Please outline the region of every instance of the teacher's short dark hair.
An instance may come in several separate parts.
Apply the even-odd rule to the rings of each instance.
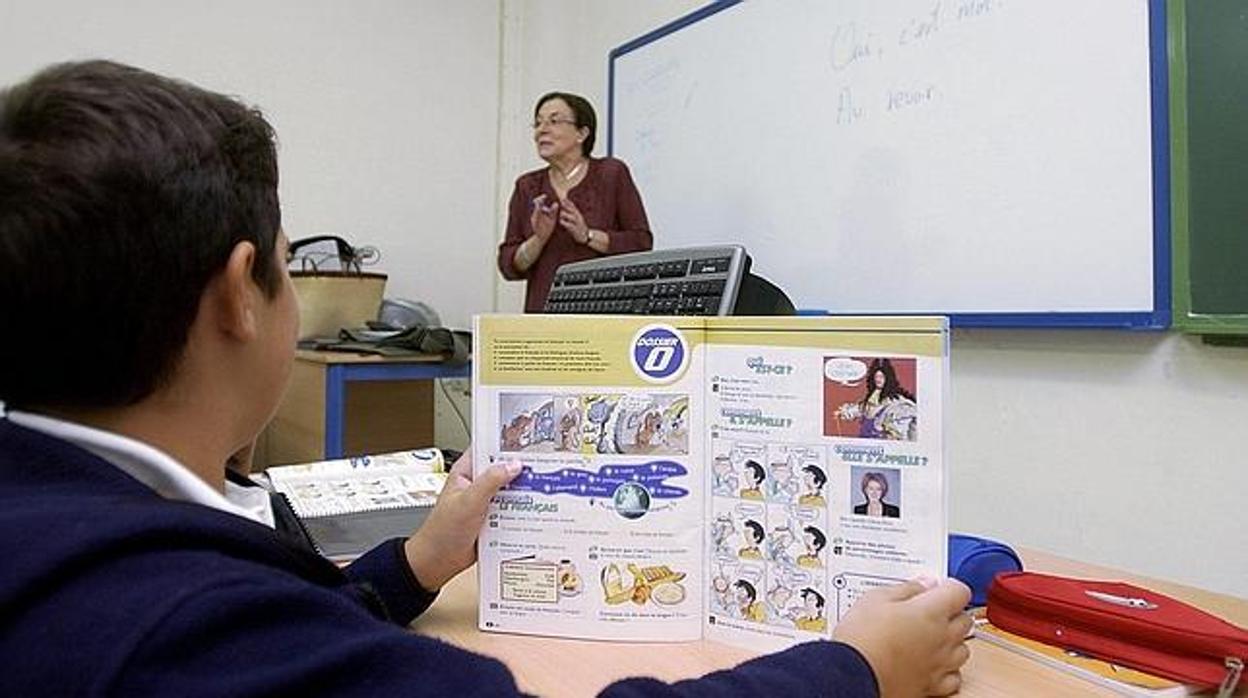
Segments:
[[[576,128],[588,128],[588,136],[581,144],[582,154],[588,157],[592,152],[596,137],[596,114],[590,102],[582,96],[563,92],[550,92],[539,98],[534,109],[535,118],[543,105],[547,102],[554,99],[560,99],[566,103],[572,111]]]
[[[236,243],[249,240],[258,250],[253,278],[272,297],[281,287],[281,268],[273,259],[280,222],[274,131],[258,111],[226,96],[112,61],[90,61],[54,65],[0,93],[0,315],[6,323],[6,340],[0,343],[0,398],[10,406],[118,407],[140,402],[172,377],[180,360],[205,287],[224,267]]]

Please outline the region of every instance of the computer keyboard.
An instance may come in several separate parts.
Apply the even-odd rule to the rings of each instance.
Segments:
[[[767,305],[755,307],[758,294],[752,292],[761,282],[783,296],[775,287],[749,273],[751,260],[740,245],[716,246],[658,250],[605,257],[564,264],[557,271],[543,312],[558,314],[730,315],[735,314],[779,314],[783,313]],[[787,312],[792,312],[791,302]]]

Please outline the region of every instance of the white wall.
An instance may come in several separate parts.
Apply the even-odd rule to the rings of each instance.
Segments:
[[[1248,454],[1243,446],[1248,428],[1248,350],[1204,347],[1198,339],[1176,335],[1099,331],[1034,331],[970,330],[954,332],[952,367],[951,529],[997,537],[1008,542],[1248,597],[1248,523],[1243,522],[1248,490]],[[680,0],[620,3],[554,0],[532,3],[504,0],[504,90],[499,193],[505,202],[514,174],[539,165],[523,129],[535,98],[550,88],[582,93],[605,110],[608,50],[704,4]],[[519,294],[504,285],[499,294],[500,309],[519,309]],[[663,246],[663,230],[656,230],[656,245]]]
[[[386,295],[426,300],[441,312],[445,324],[467,327],[472,315],[493,305],[492,250],[496,240],[495,219],[499,66],[499,3],[495,0],[444,2],[437,0],[289,0],[194,2],[183,0],[25,0],[0,3],[0,84],[11,84],[50,62],[97,57],[119,60],[238,96],[263,108],[279,134],[284,226],[292,239],[323,232],[336,232],[354,243],[377,245],[383,255],[377,269],[390,275]]]
[[[955,332],[952,355],[953,417],[951,527],[1248,598],[1248,525],[1244,520],[1248,459],[1243,447],[1248,415],[1248,349],[1205,347],[1198,338],[1169,333],[970,330]]]

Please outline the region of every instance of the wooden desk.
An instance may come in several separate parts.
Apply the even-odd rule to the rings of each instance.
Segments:
[[[257,457],[257,466],[310,461],[367,453],[385,452],[434,445],[434,416],[433,379],[471,376],[471,365],[449,366],[437,355],[394,357],[300,350],[296,354],[289,387],[266,433]]]
[[[581,641],[479,632],[476,627],[477,585],[475,570],[471,570],[449,584],[433,607],[413,625],[415,630],[465,648],[501,659],[510,667],[523,691],[547,697],[592,695],[613,681],[630,676],[652,676],[668,681],[694,677],[735,665],[754,656],[752,652],[711,642],[648,644]],[[1116,693],[992,645],[971,639],[972,656],[965,669],[962,696],[1006,697],[1031,696],[1112,696]],[[1179,598],[1241,625],[1248,626],[1248,601],[1068,560],[1040,552],[1020,550],[1027,569],[1070,576],[1128,581]],[[1237,695],[1246,695],[1243,687]]]

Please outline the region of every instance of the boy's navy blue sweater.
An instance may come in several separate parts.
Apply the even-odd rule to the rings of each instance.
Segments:
[[[287,544],[263,525],[199,505],[166,500],[108,463],[80,448],[0,419],[0,657],[0,695],[170,695],[174,696],[389,695],[512,695],[518,692],[510,672],[501,663],[404,629],[422,608],[398,540],[383,544],[345,570]],[[834,642],[809,643],[698,679],[671,684],[640,678],[613,683],[602,694],[611,696],[717,695],[849,696],[876,695],[872,670],[854,649]]]

